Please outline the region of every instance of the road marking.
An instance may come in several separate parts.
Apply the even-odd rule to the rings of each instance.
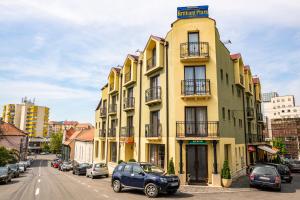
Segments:
[[[35,195],[38,195],[40,190],[39,189],[38,187],[35,192]]]
[[[109,196],[105,194],[102,194],[103,197],[108,198],[109,198]]]
[[[83,185],[87,184],[83,182],[81,184]]]
[[[39,178],[38,180],[39,184],[41,181]]]
[[[100,192],[96,189],[94,189],[95,192]]]
[[[92,186],[88,185],[87,184],[88,188],[89,188]]]

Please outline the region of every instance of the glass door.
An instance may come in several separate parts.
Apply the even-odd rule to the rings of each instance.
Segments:
[[[159,115],[159,111],[153,111],[155,112],[151,112],[150,117],[150,134],[152,134],[152,137],[158,137],[159,135],[159,126],[160,122]]]
[[[185,110],[185,134],[189,136],[200,136],[204,137],[208,135],[208,131],[207,129],[208,125],[207,118],[207,108],[205,107],[186,107]]]
[[[188,33],[188,52],[189,56],[198,56],[200,55],[199,48],[199,32],[192,32]]]
[[[196,94],[198,95],[206,93],[206,66],[187,66],[186,68],[185,66],[184,81],[185,85],[184,86],[185,91],[185,95],[192,95]]]

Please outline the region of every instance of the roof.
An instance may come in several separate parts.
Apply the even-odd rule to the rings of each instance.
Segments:
[[[130,54],[128,54],[128,56],[133,58],[134,60],[138,60],[138,56]]]
[[[87,142],[91,142],[93,141],[95,129],[93,128],[89,129],[82,130],[80,134],[78,134],[76,138],[75,139],[75,140]]]
[[[93,128],[92,124],[88,123],[80,123],[76,125],[75,128],[76,130],[81,129],[88,129]]]
[[[164,42],[166,40],[164,38],[152,35],[150,37],[154,39],[159,41]]]
[[[235,60],[241,58],[241,54],[239,53],[235,53],[237,54],[231,54],[230,56],[232,60]]]
[[[102,90],[106,88],[107,86],[108,88],[108,83],[107,83],[100,89]]]
[[[253,83],[255,84],[259,84],[260,83],[260,79],[257,77],[253,77]]]
[[[121,69],[122,68],[112,67],[112,69],[113,69],[118,73],[120,73]]]
[[[251,66],[248,65],[244,66],[244,71],[250,71],[250,67]]]
[[[72,127],[66,131],[65,140],[65,141],[69,139],[70,137],[71,139],[71,137],[75,132],[76,130]]]
[[[101,98],[96,108],[96,110],[99,110],[101,106],[102,102],[102,100]]]
[[[77,125],[79,123],[76,121],[64,121],[63,124],[66,125]]]
[[[1,135],[6,136],[27,136],[27,133],[18,128],[14,125],[6,122],[1,121],[0,123]]]
[[[62,143],[65,145],[68,145],[80,134],[82,130],[78,130],[76,131],[71,135],[69,139]]]

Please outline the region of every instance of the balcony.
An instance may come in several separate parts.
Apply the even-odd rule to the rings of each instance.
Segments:
[[[156,59],[155,55],[154,57],[149,58],[146,63],[146,70],[145,75],[149,75],[163,68],[163,66],[158,65]]]
[[[243,87],[244,83],[244,76],[240,74],[240,83]]]
[[[117,112],[117,104],[110,104],[109,107],[109,111],[108,109],[109,115],[115,115]]]
[[[99,132],[99,137],[101,138],[105,138],[106,136],[106,129],[100,129]]]
[[[211,96],[210,85],[210,80],[208,79],[190,79],[186,80],[182,80],[181,83],[181,97],[186,99],[191,98],[196,98],[194,99],[201,98],[208,98]]]
[[[106,117],[107,109],[106,107],[102,107],[101,109],[100,107],[100,117],[102,118]]]
[[[154,124],[155,123],[151,124],[146,124],[145,127],[145,137],[150,140],[157,140],[161,139],[161,125],[160,123]]]
[[[254,117],[254,109],[250,107],[247,107],[246,111],[247,115],[248,120],[249,119],[253,119]]]
[[[110,128],[108,132],[108,138],[113,139],[115,139],[116,135],[116,128],[114,127],[115,128]]]
[[[122,127],[121,131],[120,140],[125,142],[126,143],[133,143],[134,141],[134,127]]]
[[[184,139],[188,140],[195,139],[193,140],[203,139],[214,140],[218,138],[219,138],[219,122],[215,121],[201,121],[197,122],[193,121],[192,122],[188,121],[177,121],[176,124],[176,135],[177,139],[184,140]]]
[[[159,86],[151,88],[150,88],[145,91],[145,99],[146,105],[149,105],[161,103],[161,87]]]
[[[207,42],[189,42],[185,43],[181,43],[180,46],[180,56],[181,62],[191,62],[208,61],[209,59],[209,43]]]
[[[261,113],[257,113],[257,121],[263,123],[263,114]]]
[[[135,103],[135,98],[133,97],[127,97],[129,98],[124,98],[123,109],[125,111],[135,110],[134,109]]]
[[[122,86],[126,87],[136,82],[135,81],[135,80],[132,76],[132,72],[130,71],[126,73],[125,72],[124,79],[124,85]]]
[[[248,139],[248,143],[256,143],[257,141],[257,134],[248,133],[247,135]]]

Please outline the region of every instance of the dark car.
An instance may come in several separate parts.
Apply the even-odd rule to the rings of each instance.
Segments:
[[[281,180],[283,180],[288,183],[291,183],[293,178],[291,174],[291,170],[288,167],[288,166],[280,164],[268,163],[266,163],[267,165],[274,166],[277,170],[279,173],[281,177]]]
[[[87,168],[90,168],[91,166],[91,164],[87,163],[80,163],[82,164],[78,164],[73,167],[73,174],[78,175],[86,175]]]
[[[174,175],[166,175],[164,171],[160,168],[152,164],[146,163],[120,163],[114,170],[112,176],[112,185],[114,192],[120,192],[124,188],[130,188],[143,190],[147,196],[152,198],[156,197],[159,193],[163,193],[174,194],[179,189],[180,183],[178,176]]]
[[[266,165],[265,166],[261,165],[262,166],[256,166],[252,171],[249,176],[249,179],[250,187],[271,188],[281,192],[281,178],[279,173],[275,167],[274,166]]]
[[[300,170],[300,160],[291,160],[288,162],[288,166],[292,172],[299,172]]]
[[[9,181],[10,183],[13,176],[13,173],[11,169],[8,167],[0,167],[0,182],[4,182],[6,185]]]
[[[13,174],[13,178],[19,177],[20,174],[19,167],[17,164],[8,164],[7,167],[8,167],[12,170]]]

